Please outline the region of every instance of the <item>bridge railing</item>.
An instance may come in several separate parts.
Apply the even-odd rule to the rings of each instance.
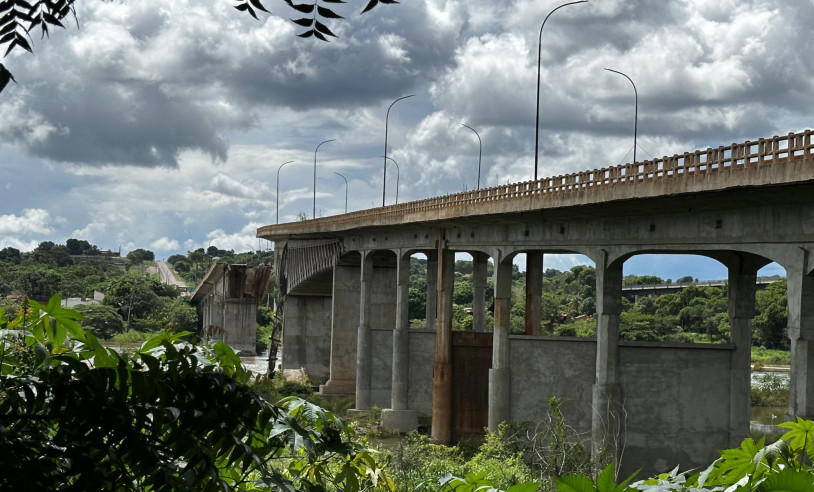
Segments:
[[[498,201],[506,201],[552,194],[566,193],[696,175],[724,172],[751,167],[773,165],[792,160],[814,157],[813,131],[807,131],[719,147],[633,163],[522,182],[502,185],[354,212],[304,222],[312,225],[322,221],[337,225],[358,223],[362,219],[385,219],[454,206],[481,204]]]

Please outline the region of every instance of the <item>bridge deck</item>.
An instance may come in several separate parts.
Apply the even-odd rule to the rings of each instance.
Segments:
[[[639,198],[667,197],[692,193],[700,193],[759,186],[814,182],[814,146],[811,129],[802,132],[677,155],[640,162],[476,190],[370,209],[334,216],[262,227],[257,230],[257,236],[271,240],[287,238],[323,236],[331,233],[369,227],[424,223],[458,218],[529,212],[587,205],[593,205]]]

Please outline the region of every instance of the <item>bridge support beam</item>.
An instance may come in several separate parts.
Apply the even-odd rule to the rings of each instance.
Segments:
[[[729,301],[728,312],[730,324],[730,342],[736,346],[732,353],[730,379],[730,419],[729,430],[731,447],[737,447],[744,438],[749,436],[750,423],[751,351],[752,319],[754,315],[757,270],[767,262],[752,259],[743,255],[737,255],[727,263]]]
[[[487,277],[487,264],[489,256],[481,252],[472,252],[473,262],[473,307],[472,311],[473,319],[473,331],[478,332],[485,332],[485,292]]]
[[[497,431],[499,423],[511,419],[511,383],[509,337],[511,329],[510,320],[511,298],[512,262],[513,254],[507,258],[495,258],[495,291],[494,295],[495,305],[492,356],[492,366],[489,372],[488,414],[488,429],[493,432]]]
[[[592,455],[596,460],[604,453],[608,454],[618,466],[621,449],[619,443],[624,442],[624,425],[623,390],[620,384],[619,355],[618,343],[622,293],[623,261],[617,261],[610,265],[606,251],[600,257],[595,259],[596,267],[597,307],[596,377],[592,395]]]
[[[360,315],[357,335],[356,356],[356,381],[355,410],[361,411],[368,410],[371,406],[372,351],[371,314],[371,305],[373,290],[373,262],[370,253],[364,252],[361,259],[360,286]]]
[[[340,395],[347,396],[354,395],[356,375],[355,370],[357,340],[360,315],[360,295],[361,289],[359,267],[338,264],[334,267],[333,282],[331,329],[331,344],[329,366],[329,380],[320,387],[320,393],[326,395]]]
[[[454,274],[454,251],[446,249],[445,239],[439,241],[438,264],[438,287],[437,292],[438,312],[436,322],[436,356],[433,368],[433,390],[432,423],[431,437],[438,443],[447,444],[451,442],[452,420],[452,344],[451,337],[452,325]]]
[[[528,335],[541,335],[542,292],[543,278],[543,269],[544,255],[542,251],[528,251],[526,261],[526,280],[525,303],[525,333]]]
[[[391,409],[382,409],[381,424],[382,428],[395,429],[401,432],[408,432],[418,428],[417,411],[408,409],[409,387],[409,318],[408,313],[409,305],[410,257],[400,253],[397,262],[396,326],[393,332],[393,352],[391,398]]]
[[[788,324],[789,335],[791,346],[790,396],[789,413],[792,418],[797,416],[809,419],[814,418],[814,276],[808,271],[807,264],[806,252],[801,250],[800,257],[793,268],[787,268]]]

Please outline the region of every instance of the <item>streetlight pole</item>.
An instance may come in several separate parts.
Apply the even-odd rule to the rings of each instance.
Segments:
[[[539,136],[539,118],[540,96],[541,66],[541,57],[542,35],[543,29],[548,18],[557,10],[566,6],[581,3],[587,3],[588,0],[579,0],[562,4],[550,11],[548,15],[545,18],[541,26],[539,35],[538,52],[537,88],[535,141],[535,161],[534,180],[538,180],[538,158]]]
[[[322,142],[316,147],[314,155],[314,160],[313,183],[313,218],[316,218],[315,212],[316,214],[316,208],[315,204],[316,200],[316,175],[317,153],[319,147],[325,143],[335,141],[335,139],[331,139]]]
[[[348,199],[348,182],[346,178],[341,174],[337,172],[333,172],[342,178],[345,182],[346,186],[345,201],[345,213],[347,213]]]
[[[278,167],[276,185],[276,223],[279,224],[279,178],[280,170],[287,164],[295,161],[287,161]]]
[[[397,169],[397,178],[396,189],[395,204],[399,203],[398,202],[398,193],[400,174],[400,168],[397,162],[393,159],[389,157],[385,156],[383,156],[385,160],[385,164],[387,160],[393,161],[392,162],[396,165]]]
[[[386,174],[387,160],[386,154],[387,154],[388,127],[389,119],[389,113],[394,104],[399,101],[414,96],[414,94],[410,94],[412,95],[403,96],[399,98],[392,102],[387,111],[386,116],[385,139],[384,146],[383,179],[383,195],[382,206],[385,207]]]
[[[479,141],[479,155],[478,168],[477,189],[479,190],[480,183],[481,169],[482,144],[481,139],[477,131],[473,128],[463,123],[460,124],[465,127],[469,129],[475,133]]]
[[[637,131],[638,109],[638,96],[636,87],[634,83],[631,78],[627,75],[619,71],[607,68],[605,70],[619,74],[623,76],[628,79],[633,86],[634,90],[635,100],[634,125],[634,140],[633,159],[633,163],[637,162],[636,161],[637,141]]]

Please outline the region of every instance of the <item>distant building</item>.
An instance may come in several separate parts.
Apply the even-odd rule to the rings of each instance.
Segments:
[[[209,338],[216,340],[221,340],[239,353],[255,355],[256,343],[256,320],[258,305],[265,295],[271,274],[271,266],[264,265],[252,267],[242,264],[215,263],[199,283],[192,296],[192,304],[200,306],[204,331]]]

